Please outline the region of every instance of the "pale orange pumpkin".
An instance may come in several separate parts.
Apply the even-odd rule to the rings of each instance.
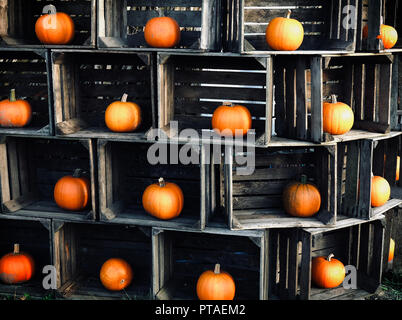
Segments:
[[[378,207],[383,205],[389,200],[391,191],[390,186],[387,180],[382,177],[378,176],[373,176],[371,182],[371,205],[374,207]]]
[[[29,124],[31,120],[32,116],[32,110],[30,105],[27,101],[23,100],[17,100],[16,98],[15,89],[11,89],[10,98],[2,101],[0,101],[0,127],[23,127]]]
[[[377,37],[377,39],[381,39],[383,43],[384,49],[389,49],[393,48],[398,40],[398,35],[397,30],[393,27],[388,25],[382,24],[380,26],[380,33]],[[363,38],[367,40],[368,34],[368,25],[366,25],[363,29]]]
[[[284,190],[282,197],[284,209],[287,213],[293,216],[302,217],[309,217],[315,215],[319,211],[321,204],[321,196],[319,191],[316,186],[307,182],[307,176],[303,175],[301,177],[301,182],[293,182],[287,185]]]
[[[123,94],[121,101],[116,101],[110,104],[107,108],[105,114],[105,121],[106,125],[111,131],[116,132],[131,132],[137,129],[141,122],[141,109],[137,103],[131,102],[127,102],[128,94]]]
[[[44,7],[42,16],[37,19],[35,26],[35,31],[37,36],[41,43],[45,44],[56,45],[62,45],[69,44],[74,38],[75,28],[74,23],[72,19],[68,14],[61,12],[57,12],[57,11],[54,5],[48,5]]]
[[[275,50],[286,51],[293,51],[298,49],[301,45],[303,41],[304,37],[304,30],[303,26],[300,22],[295,19],[290,18],[291,10],[288,10],[287,17],[277,17],[270,21],[266,29],[266,40],[268,44],[271,48]]]
[[[214,271],[208,270],[202,273],[198,279],[196,289],[199,300],[233,300],[235,295],[235,283],[233,277],[228,273],[224,271],[220,270],[220,265],[216,263]]]
[[[59,179],[55,186],[54,191],[54,199],[57,205],[62,208],[66,210],[75,211],[79,211],[85,209],[89,201],[90,197],[90,182],[88,178],[82,175],[83,171],[81,169],[77,169],[72,176],[65,176]]]
[[[391,262],[393,260],[394,256],[395,245],[395,241],[391,238],[390,240],[389,253],[388,258],[388,262]]]
[[[345,276],[345,268],[342,262],[336,259],[333,259],[334,255],[330,254],[327,258],[323,256],[319,257],[313,258],[312,263],[311,275],[314,284],[322,288],[334,288],[338,286],[343,283]]]
[[[332,103],[324,102],[323,107],[323,131],[334,135],[338,135],[347,133],[353,126],[354,120],[354,114],[351,108],[346,104],[341,102],[337,102],[336,96],[332,94]]]
[[[249,111],[245,106],[239,105],[234,105],[230,102],[225,102],[214,111],[212,118],[212,128],[218,133],[223,136],[234,136],[239,135],[244,136],[251,129],[252,121],[251,113]]]
[[[176,20],[170,17],[155,17],[148,21],[145,27],[144,34],[145,40],[148,45],[152,47],[161,48],[171,48],[179,44],[180,40],[180,28]]]
[[[4,283],[9,284],[13,284],[22,283],[30,280],[34,274],[35,264],[33,259],[30,255],[26,253],[20,252],[19,244],[14,244],[14,251],[3,256],[0,260],[0,278]]]
[[[397,160],[396,173],[396,181],[399,181],[400,167],[400,156],[397,156]]]
[[[144,210],[153,216],[159,219],[165,220],[172,219],[179,216],[183,208],[184,202],[184,198],[183,193],[181,189],[177,184],[169,182],[165,182],[163,178],[160,178],[158,182],[147,187],[143,194],[142,201]]]
[[[130,285],[132,281],[133,277],[133,272],[131,267],[124,259],[118,258],[111,258],[104,263],[101,268],[100,273],[100,278],[101,282],[105,288],[111,291],[120,291],[124,289]]]

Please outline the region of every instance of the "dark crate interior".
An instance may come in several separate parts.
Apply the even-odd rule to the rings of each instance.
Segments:
[[[43,7],[51,4],[55,6],[58,12],[63,12],[69,15],[74,22],[75,28],[75,34],[74,39],[70,45],[73,46],[86,46],[90,47],[96,45],[91,33],[95,34],[95,30],[92,25],[96,18],[92,16],[93,8],[95,5],[95,0],[11,0],[4,1],[4,6],[0,12],[1,29],[0,46],[42,46],[35,33],[35,24],[37,20],[42,14]]]
[[[206,56],[198,57],[197,56],[171,56],[163,65],[165,72],[159,76],[165,77],[171,96],[166,96],[167,102],[159,107],[170,115],[170,119],[166,118],[164,123],[159,123],[163,127],[169,125],[169,120],[178,121],[179,131],[186,128],[196,129],[199,134],[212,132],[212,116],[216,108],[226,102],[243,105],[248,108],[252,116],[252,129],[255,129],[255,140],[271,133],[265,133],[266,111],[270,102],[266,102],[267,90],[267,68],[256,59],[247,57],[232,57]]]
[[[151,239],[136,227],[129,227],[122,225],[98,225],[76,224],[71,223],[64,225],[56,236],[60,238],[60,246],[58,250],[67,254],[61,256],[61,273],[62,279],[59,291],[67,297],[82,296],[90,296],[121,299],[149,299],[151,287]],[[99,276],[102,264],[111,258],[121,258],[128,262],[133,272],[133,279],[131,284],[122,291],[114,292],[107,290],[101,282]]]
[[[58,207],[54,200],[54,187],[58,180],[64,176],[73,174],[76,169],[81,169],[85,171],[86,176],[90,179],[90,158],[88,149],[80,141],[47,139],[35,139],[25,140],[21,138],[10,138],[7,143],[8,161],[9,171],[10,199],[18,202],[20,198],[27,197],[27,202],[22,201],[22,212],[17,210],[17,213],[38,214],[39,212],[42,214],[48,213],[53,215],[64,214],[67,216],[71,216],[75,215],[84,217],[93,213],[91,198],[89,199],[87,208],[80,212],[75,212],[67,211]],[[7,201],[3,197],[3,207]]]
[[[200,168],[200,164],[169,164],[171,155],[174,156],[167,144],[167,159],[163,160],[162,149],[156,155],[161,157],[161,163],[157,164],[153,164],[149,163],[147,154],[150,147],[155,145],[145,143],[109,142],[110,150],[110,154],[106,157],[111,157],[111,168],[112,172],[107,172],[106,183],[107,195],[105,200],[107,201],[107,207],[112,207],[118,202],[120,209],[116,216],[116,221],[140,221],[160,224],[169,223],[176,225],[176,223],[192,226],[200,221],[201,185]],[[150,184],[157,183],[160,177],[163,177],[165,181],[175,183],[182,189],[184,197],[184,205],[180,216],[171,220],[165,221],[154,218],[143,209],[142,200],[142,196],[145,190]],[[190,151],[195,154],[199,160],[199,155],[194,151]]]
[[[172,256],[171,273],[172,275],[161,291],[169,291],[172,299],[192,299],[197,300],[196,285],[199,277],[205,270],[213,270],[216,263],[221,264],[221,269],[229,273],[234,279],[236,287],[235,300],[259,300],[260,250],[251,240],[246,237],[230,236],[177,232],[169,232],[166,238],[172,246]]]
[[[47,65],[44,51],[39,53],[27,51],[10,51],[0,51],[0,101],[9,99],[11,89],[16,89],[16,99],[20,99],[28,101],[32,109],[32,119],[30,124],[23,128],[0,128],[0,133],[17,134],[44,135],[49,134],[49,91],[47,79]]]
[[[55,72],[54,79],[56,89],[55,96],[56,114],[56,127],[59,134],[67,134],[74,133],[80,136],[124,137],[131,138],[143,134],[152,127],[153,119],[153,104],[151,64],[149,55],[126,54],[116,53],[96,53],[83,52],[78,53],[54,54],[55,63],[54,68]],[[109,130],[105,123],[105,111],[112,102],[121,100],[124,93],[128,94],[128,101],[137,103],[141,107],[142,124],[132,133],[115,133]],[[85,124],[76,128],[67,123],[73,120],[78,120]]]
[[[5,219],[0,219],[0,256],[13,252],[15,243],[20,245],[20,252],[25,252],[31,255],[35,264],[34,274],[31,280],[24,283],[13,285],[7,285],[0,282],[0,291],[5,294],[10,296],[27,294],[33,296],[44,297],[51,292],[46,290],[42,287],[42,282],[45,275],[41,273],[43,268],[48,265],[52,265],[50,245],[50,239],[49,232],[41,222],[37,221],[11,220]]]

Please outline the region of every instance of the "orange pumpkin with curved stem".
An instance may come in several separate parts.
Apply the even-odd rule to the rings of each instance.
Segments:
[[[128,94],[123,94],[121,101],[116,101],[110,104],[107,108],[105,114],[105,121],[106,125],[111,131],[116,132],[131,132],[137,129],[141,122],[141,109],[137,103],[131,102],[127,102]]]
[[[0,278],[4,283],[11,284],[23,283],[31,279],[34,273],[35,266],[33,258],[27,253],[20,252],[19,244],[14,244],[14,252],[4,255],[0,260]]]
[[[85,209],[89,201],[90,197],[90,183],[88,178],[82,175],[82,169],[77,169],[72,176],[65,176],[58,180],[55,186],[54,191],[54,198],[57,205],[62,208],[66,210],[75,211],[79,211]]]
[[[212,118],[212,128],[222,136],[236,136],[236,134],[244,136],[251,129],[252,121],[251,113],[249,111],[245,106],[239,105],[234,105],[230,102],[225,102],[214,111]]]
[[[387,180],[382,177],[378,176],[373,176],[371,182],[371,205],[374,207],[378,207],[383,205],[389,200],[391,191],[390,186]]]
[[[147,187],[143,194],[142,201],[144,210],[153,216],[159,219],[165,220],[172,219],[179,216],[183,208],[184,202],[184,198],[183,193],[179,186],[175,183],[167,182],[161,177],[158,182]]]
[[[124,289],[131,284],[133,276],[133,272],[131,267],[124,259],[118,258],[111,258],[104,263],[101,268],[100,273],[100,278],[101,282],[105,288],[111,291],[120,291]]]
[[[266,40],[268,44],[271,48],[275,50],[286,51],[293,51],[298,49],[301,45],[303,41],[304,37],[304,30],[303,26],[300,22],[295,19],[290,19],[291,11],[289,9],[286,17],[278,17],[271,20],[266,29]]]
[[[331,103],[327,102],[323,103],[323,131],[335,135],[345,134],[347,132],[353,127],[354,121],[354,114],[351,108],[347,104],[340,102],[338,102],[335,95],[331,95],[332,101]]]
[[[30,105],[27,101],[23,100],[16,100],[15,89],[11,89],[10,98],[0,102],[0,127],[23,127],[29,124],[31,120],[32,116],[32,110]]]
[[[71,17],[67,14],[62,12],[57,12],[55,5],[48,5],[44,7],[42,16],[37,19],[35,26],[35,31],[37,36],[41,43],[46,44],[56,45],[60,45],[69,44],[74,38],[75,29],[74,22]]]
[[[198,279],[196,289],[199,300],[233,300],[235,295],[235,283],[232,276],[228,273],[224,271],[220,270],[220,265],[216,263],[214,271],[208,270],[202,273]]]
[[[170,17],[155,17],[148,21],[145,27],[144,34],[145,40],[148,45],[152,47],[161,48],[171,48],[179,44],[180,40],[180,28],[176,20]]]
[[[313,258],[312,263],[312,268],[311,273],[312,279],[315,285],[322,288],[334,288],[340,285],[344,281],[345,275],[345,268],[342,262],[336,259],[333,259],[334,255],[331,253],[327,258],[323,256],[319,257]]]

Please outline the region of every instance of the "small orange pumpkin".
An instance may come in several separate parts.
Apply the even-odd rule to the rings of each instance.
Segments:
[[[290,19],[291,11],[289,9],[286,17],[277,17],[270,21],[266,29],[266,40],[268,44],[271,48],[275,50],[286,51],[293,51],[298,49],[301,45],[303,41],[304,37],[304,30],[303,26],[300,22],[295,19]]]
[[[212,128],[219,134],[223,136],[233,136],[240,135],[244,136],[251,128],[252,123],[252,119],[251,115],[249,111],[245,106],[239,105],[234,105],[230,102],[225,102],[214,111],[212,118]]]
[[[400,167],[400,156],[397,156],[397,160],[396,173],[396,181],[399,181]]]
[[[177,184],[169,182],[165,182],[163,178],[160,178],[158,182],[147,187],[143,194],[142,201],[144,210],[153,216],[159,219],[166,220],[174,218],[179,216],[183,208],[184,202],[184,198],[183,193],[181,189]]]
[[[323,131],[334,135],[338,135],[343,134],[349,131],[353,127],[354,119],[354,114],[351,108],[345,103],[337,102],[336,96],[332,95],[332,103],[324,102],[323,107]]]
[[[101,282],[105,288],[111,291],[120,291],[124,289],[131,284],[133,276],[133,272],[131,266],[124,260],[120,258],[111,258],[104,263],[101,268],[100,273],[100,278]]]
[[[388,262],[391,262],[393,260],[394,256],[395,244],[395,242],[391,237],[390,242],[389,253],[388,258]]]
[[[393,48],[398,40],[398,34],[396,29],[391,26],[383,24],[381,24],[380,29],[380,35],[377,36],[377,39],[381,39],[383,43],[384,49],[389,49]],[[363,29],[363,38],[367,40],[368,34],[368,25],[366,25]]]
[[[75,29],[74,23],[72,19],[68,14],[61,12],[57,12],[55,5],[48,5],[43,8],[43,14],[36,22],[35,27],[35,31],[37,36],[41,43],[45,44],[58,45],[63,45],[68,44],[72,41],[74,37]]]
[[[224,271],[220,270],[220,265],[216,263],[214,271],[208,270],[202,273],[198,279],[196,289],[199,300],[233,300],[235,295],[235,283],[233,277],[228,273]]]
[[[54,198],[57,205],[62,208],[66,210],[75,211],[79,211],[85,209],[89,201],[90,195],[90,182],[88,178],[82,175],[83,171],[77,168],[72,176],[65,176],[59,179],[55,186],[54,191]]]
[[[116,101],[110,104],[107,108],[105,114],[105,121],[106,125],[111,131],[116,132],[131,132],[137,129],[141,122],[141,110],[138,104],[131,102],[127,102],[128,94],[123,94],[121,101]]]
[[[180,41],[180,28],[176,20],[170,17],[155,17],[148,21],[145,27],[144,34],[145,40],[148,45],[152,47],[161,48],[171,48],[177,45]]]
[[[14,251],[3,256],[0,260],[0,278],[4,283],[11,284],[23,283],[31,279],[34,273],[35,266],[33,258],[27,253],[20,252],[19,244],[14,244]]]
[[[32,116],[32,110],[30,105],[27,101],[23,100],[16,100],[15,89],[12,89],[10,95],[10,99],[5,99],[7,100],[0,101],[0,127],[23,127],[29,124],[31,120]]]
[[[390,186],[387,180],[382,177],[378,176],[373,176],[371,182],[372,183],[371,188],[371,205],[374,207],[378,207],[383,205],[389,200],[391,191]]]
[[[282,196],[283,204],[285,212],[293,216],[302,217],[309,217],[315,215],[319,211],[321,204],[321,198],[319,190],[313,184],[307,183],[307,176],[303,175],[301,177],[301,182],[292,182],[286,186]]]
[[[312,263],[312,268],[311,273],[314,284],[322,288],[334,288],[340,285],[344,281],[345,275],[345,268],[342,262],[336,259],[333,259],[334,255],[331,253],[326,259],[324,256],[313,258]]]

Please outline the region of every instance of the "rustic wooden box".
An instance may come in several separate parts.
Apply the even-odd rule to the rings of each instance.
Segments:
[[[234,278],[236,287],[235,300],[267,300],[268,240],[268,231],[241,231],[233,232],[220,228],[213,227],[206,229],[201,233],[153,228],[152,235],[153,277],[153,296],[158,300],[187,299],[197,300],[196,285],[198,278],[204,271],[213,269],[216,263],[220,264],[222,269],[230,273]]]
[[[49,138],[50,139],[36,138],[2,137],[0,145],[0,171],[3,213],[21,216],[26,216],[50,218],[60,218],[68,220],[92,220],[96,219],[97,198],[95,180],[95,147],[91,139],[73,140]],[[87,209],[80,212],[73,212],[64,210],[58,207],[54,200],[54,186],[61,177],[73,174],[75,169],[83,169],[91,182],[91,197]]]
[[[247,150],[235,149],[231,146],[226,147],[225,154],[226,159],[221,159],[220,165],[214,160],[211,172],[211,184],[215,194],[211,196],[211,213],[219,217],[220,212],[225,214],[229,226],[231,230],[248,229],[280,228],[299,227],[323,227],[335,224],[337,212],[336,205],[336,145],[318,146],[311,145],[303,147],[289,144],[279,147],[259,148],[255,150],[255,163],[240,163]],[[306,218],[294,217],[286,213],[283,208],[282,195],[285,186],[292,181],[300,181],[301,175],[307,175],[309,182],[315,183],[321,194],[321,209],[316,215]],[[246,174],[239,170],[251,169],[254,164],[256,169]],[[215,217],[211,215],[209,220],[213,221]]]
[[[197,143],[201,141],[210,142],[209,136],[213,135],[211,120],[214,110],[224,102],[231,102],[247,106],[252,116],[252,128],[255,132],[251,132],[243,139],[254,144],[264,146],[268,144],[271,134],[273,95],[273,72],[272,57],[268,56],[262,57],[243,57],[239,55],[223,54],[204,54],[200,55],[180,54],[171,55],[160,53],[158,57],[158,118],[157,122],[158,126],[168,138],[182,142],[192,141]],[[183,129],[194,129],[194,136],[188,136]],[[223,140],[215,134],[212,139]]]
[[[166,145],[167,159],[160,154],[162,163],[152,164],[148,161],[148,152],[152,153],[152,148],[156,146],[148,143],[135,143],[98,140],[98,162],[100,210],[100,219],[105,222],[165,227],[175,227],[195,229],[204,229],[206,212],[209,208],[210,185],[207,178],[209,168],[206,164],[204,147],[192,146]],[[176,183],[182,189],[184,196],[184,207],[179,217],[171,220],[161,220],[153,217],[143,209],[142,200],[143,193],[149,184],[156,183],[161,176],[167,181]],[[193,161],[197,160],[198,163],[191,162],[187,164],[170,164],[172,157],[178,156],[178,152],[186,152],[191,153]],[[164,149],[160,149],[161,154]]]
[[[358,129],[382,133],[390,131],[391,80],[393,56],[389,54],[372,55],[366,54],[357,54],[349,57],[333,56],[298,56],[291,59],[279,56],[274,59],[275,71],[274,77],[275,93],[275,106],[274,117],[276,134],[281,137],[319,142],[328,141],[355,135],[353,130],[344,135],[332,136],[327,133],[323,133],[323,122],[322,107],[323,101],[331,101],[331,95],[336,95],[338,101],[346,103],[353,109],[355,116],[353,129]]]
[[[363,222],[357,219],[346,219],[339,221],[336,227],[322,229],[276,229],[270,231],[270,240],[269,299],[296,300],[357,300],[374,293],[381,283],[384,236],[384,227],[385,217],[380,215],[377,219],[370,222]],[[342,284],[338,287],[331,289],[324,289],[316,287],[311,280],[311,259],[318,256],[327,256],[331,253],[345,265],[355,266],[357,270],[356,275],[357,289],[345,289]]]
[[[39,47],[54,48],[58,47],[81,48],[95,48],[96,44],[96,0],[4,0],[0,5],[0,46],[5,47]],[[37,38],[35,31],[35,23],[42,13],[43,7],[50,4],[55,5],[58,12],[68,13],[74,22],[75,28],[75,37],[71,44],[67,45],[43,45]]]
[[[52,108],[52,91],[48,76],[50,69],[49,64],[50,60],[49,53],[45,50],[36,50],[34,51],[22,49],[16,49],[0,48],[0,73],[1,77],[0,84],[0,101],[9,99],[11,89],[15,89],[17,98],[27,100],[30,104],[32,108],[32,119],[30,124],[23,128],[0,128],[0,134],[39,136],[54,135]]]
[[[393,240],[398,239],[398,235],[399,233],[397,220],[400,208],[396,207],[384,213],[385,219],[385,229],[384,238],[383,261],[383,273],[393,269],[393,260],[389,262],[388,259],[389,256],[390,242],[391,237]],[[395,242],[395,246],[399,246],[396,244]]]
[[[151,230],[125,225],[108,225],[96,223],[89,224],[81,223],[71,223],[53,219],[52,228],[54,264],[57,272],[57,292],[62,298],[83,300],[92,299],[117,299],[121,300],[132,299],[150,299],[151,287],[151,254],[152,250],[151,241]],[[125,290],[115,292],[107,290],[101,283],[99,276],[102,264],[111,258],[122,258],[129,263],[133,271],[133,281]]]
[[[394,54],[394,61],[392,67],[392,79],[391,102],[391,129],[397,131],[402,131],[402,54]]]
[[[78,137],[130,140],[144,140],[145,133],[152,127],[155,119],[154,108],[154,95],[153,60],[150,53],[129,53],[125,52],[113,53],[101,51],[52,51],[52,58],[54,101],[56,134]],[[141,108],[142,114],[142,124],[133,133],[118,133],[110,131],[105,124],[105,112],[109,104],[115,101],[120,101],[124,93],[128,93],[128,101],[136,102]]]
[[[98,0],[98,46],[101,48],[130,48],[163,51],[167,50],[200,51],[219,51],[221,48],[221,0],[146,0]],[[179,24],[181,31],[181,39],[177,49],[170,49],[154,48],[150,47],[146,44],[143,31],[146,24],[149,19],[160,16],[158,10],[163,10],[165,16],[174,18]]]
[[[337,161],[338,169],[338,212],[350,217],[364,219],[370,219],[375,216],[396,207],[402,203],[402,189],[400,188],[401,182],[396,182],[396,172],[397,156],[401,154],[401,132],[392,132],[387,135],[382,135],[376,138],[367,139],[338,143],[338,157]],[[391,187],[391,198],[387,203],[380,207],[371,207],[371,174],[384,177],[389,183]]]
[[[12,285],[7,285],[0,281],[0,293],[13,299],[18,299],[25,295],[38,298],[44,298],[48,296],[53,296],[53,291],[44,289],[42,282],[43,278],[47,275],[42,273],[43,268],[48,265],[52,265],[51,232],[51,219],[44,219],[24,217],[8,216],[0,215],[0,257],[13,251],[15,243],[20,245],[20,251],[29,253],[32,257],[35,263],[35,271],[33,277],[28,282]]]
[[[299,53],[303,52],[312,53],[320,53],[329,51],[336,52],[353,52],[355,48],[357,15],[357,10],[344,11],[345,5],[357,6],[358,0],[303,1],[291,0],[284,1],[250,0],[225,0],[223,42],[225,51],[245,53]],[[274,17],[285,17],[289,8],[292,10],[292,17],[300,21],[303,25],[305,33],[302,45],[296,52],[282,52],[273,50],[267,45],[265,33],[268,24]],[[342,23],[346,20],[350,28],[346,29]]]

